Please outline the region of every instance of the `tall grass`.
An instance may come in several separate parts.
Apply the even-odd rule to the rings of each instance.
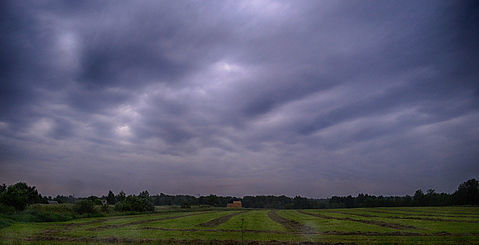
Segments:
[[[91,217],[97,217],[106,216],[108,212],[105,210],[101,211],[100,207],[96,207],[92,213],[87,213],[79,214],[76,212],[73,204],[55,204],[51,205],[45,204],[35,204],[30,206],[23,211],[8,211],[0,213],[0,228],[8,226],[15,222],[55,222],[66,221],[78,218]]]

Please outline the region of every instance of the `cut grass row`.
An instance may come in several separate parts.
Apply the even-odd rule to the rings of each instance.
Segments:
[[[32,242],[52,241],[73,243],[82,241],[103,243],[108,241],[125,242],[155,241],[168,239],[193,240],[252,240],[266,241],[271,240],[372,243],[387,241],[397,243],[439,244],[447,241],[452,242],[479,243],[479,223],[451,222],[440,222],[428,220],[416,220],[391,218],[389,214],[373,211],[381,211],[385,209],[338,209],[336,210],[285,210],[272,211],[268,210],[252,210],[248,212],[227,211],[157,213],[155,214],[83,219],[72,222],[40,223],[16,223],[11,226],[0,230],[0,240],[4,239],[12,241],[19,240],[27,243]],[[392,224],[401,225],[408,228],[402,229],[378,224]],[[209,222],[216,225],[206,226],[201,225]],[[471,209],[464,208],[464,213],[471,212]],[[456,209],[442,212],[460,212]],[[405,217],[411,216],[413,212],[409,212]],[[473,217],[468,219],[475,221],[479,220]],[[285,223],[296,224],[289,227]],[[395,208],[386,210],[396,212]],[[363,214],[370,214],[366,218]]]
[[[369,218],[375,217],[378,218],[382,217],[392,219],[401,219],[422,220],[442,222],[478,223],[479,221],[470,217],[466,217],[460,216],[462,217],[453,216],[454,218],[442,216],[425,215],[409,214],[389,212],[381,212],[377,213],[377,211],[372,211],[368,213],[363,212],[359,213],[348,211],[332,210],[328,212],[335,213],[344,214],[350,216],[355,216]]]
[[[392,218],[387,216],[367,217],[363,217],[353,216],[349,214],[348,215],[349,211],[345,211],[341,213],[320,210],[315,212],[321,215],[326,215],[333,218],[342,220],[347,219],[355,222],[362,223],[382,223],[393,224],[410,228],[400,229],[408,232],[431,233],[445,232],[450,233],[464,233],[479,232],[479,223],[475,222],[471,223],[459,222],[442,222],[418,219],[405,219],[396,217]],[[470,221],[478,221],[477,219]]]

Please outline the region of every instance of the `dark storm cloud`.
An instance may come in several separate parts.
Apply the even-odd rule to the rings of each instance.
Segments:
[[[411,193],[417,188],[435,188],[441,191],[451,191],[461,181],[477,175],[479,116],[476,60],[478,56],[477,37],[477,3],[439,1],[405,2],[383,1],[345,2],[305,1],[289,2],[264,0],[260,1],[157,2],[153,1],[115,3],[91,1],[2,2],[0,49],[0,155],[0,182],[28,181],[46,193],[104,194],[108,189],[136,192],[142,189],[158,192],[201,194],[212,193],[233,195],[256,194],[278,194],[320,196],[361,192],[395,194]]]

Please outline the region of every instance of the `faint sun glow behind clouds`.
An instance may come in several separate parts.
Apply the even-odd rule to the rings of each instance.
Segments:
[[[364,193],[389,195],[410,194],[419,188],[450,192],[465,179],[479,176],[479,119],[477,71],[478,45],[478,3],[473,1],[263,1],[158,1],[124,2],[4,1],[0,3],[3,13],[0,17],[0,181],[9,184],[22,180],[36,186],[44,194],[106,195],[107,190],[133,192],[148,189],[151,193],[236,195],[279,194],[319,197]]]

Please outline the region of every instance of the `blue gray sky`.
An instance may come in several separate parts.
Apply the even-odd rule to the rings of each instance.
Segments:
[[[45,195],[68,194],[83,195],[106,194],[108,190],[136,193],[147,188],[151,193],[242,195],[279,194],[318,197],[364,193],[388,195],[412,194],[418,188],[452,192],[462,181],[479,176],[479,54],[478,1],[472,1],[166,1],[27,1],[0,1],[0,183],[11,184],[21,180],[34,185]]]

